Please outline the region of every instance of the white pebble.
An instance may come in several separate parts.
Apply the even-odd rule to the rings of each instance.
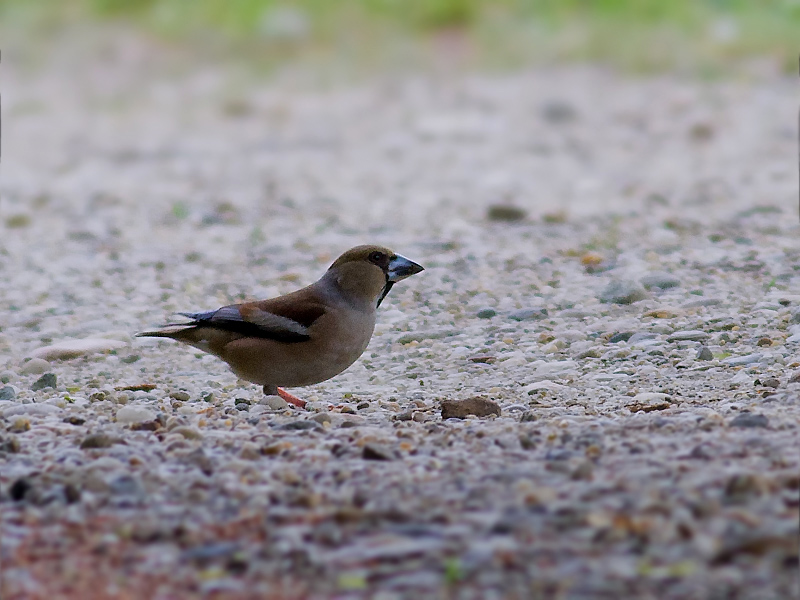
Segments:
[[[47,372],[52,368],[48,361],[41,358],[33,358],[23,364],[20,370],[20,374],[42,374]]]
[[[52,345],[39,348],[33,351],[30,356],[34,358],[39,358],[47,360],[64,360],[92,354],[105,353],[124,347],[126,343],[121,341],[108,339],[90,338],[79,340],[66,340]]]
[[[154,420],[156,415],[152,410],[142,406],[124,406],[116,412],[116,418],[118,423],[129,424],[145,422]]]

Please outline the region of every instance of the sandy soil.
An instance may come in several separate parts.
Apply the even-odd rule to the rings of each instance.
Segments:
[[[767,76],[738,81],[704,82],[668,77],[633,79],[600,69],[574,67],[496,75],[378,79],[340,88],[307,89],[286,78],[268,80],[211,65],[165,74],[131,48],[77,64],[65,59],[30,65],[4,64],[0,287],[0,547],[2,598],[564,598],[780,599],[798,596],[800,321],[795,81]],[[333,381],[293,391],[311,401],[307,410],[274,409],[216,359],[171,343],[130,337],[181,310],[210,309],[229,302],[284,293],[317,279],[337,253],[364,242],[383,243],[426,266],[426,272],[397,286],[384,304],[372,345],[357,364]],[[480,396],[498,404],[501,416],[441,419],[441,402]]]

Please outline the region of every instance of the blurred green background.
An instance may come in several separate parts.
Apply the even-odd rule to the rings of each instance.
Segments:
[[[382,66],[427,60],[438,53],[453,53],[463,62],[480,66],[517,66],[521,64],[578,61],[603,62],[631,70],[687,69],[714,74],[750,57],[770,57],[785,70],[795,70],[800,42],[800,0],[287,0],[0,0],[0,33],[7,37],[19,32],[47,39],[53,32],[101,24],[124,24],[162,41],[199,44],[267,62],[278,57],[338,57],[365,65]]]

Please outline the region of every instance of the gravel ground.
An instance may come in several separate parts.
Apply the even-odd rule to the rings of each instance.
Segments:
[[[800,260],[796,189],[796,81],[767,75],[734,82],[703,82],[667,77],[636,80],[598,69],[566,68],[490,76],[416,77],[313,91],[284,78],[269,83],[212,66],[160,75],[133,48],[66,69],[63,60],[24,68],[4,64],[2,195],[0,377],[0,521],[3,598],[559,598],[778,599],[798,596]],[[374,339],[362,359],[331,382],[293,391],[310,401],[306,412],[263,403],[259,388],[236,379],[222,362],[170,342],[130,337],[180,311],[285,293],[316,279],[339,252],[366,241],[385,244],[427,267],[424,273],[397,286],[382,307]]]

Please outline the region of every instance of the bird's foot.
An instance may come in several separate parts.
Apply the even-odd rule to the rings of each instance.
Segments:
[[[282,398],[289,403],[294,405],[300,408],[304,408],[306,406],[307,402],[287,392],[283,389],[274,385],[263,385],[263,391],[265,395],[276,395]]]
[[[277,395],[278,395],[289,403],[294,405],[300,408],[304,408],[306,406],[307,402],[289,393],[283,389],[279,387],[277,390]]]

